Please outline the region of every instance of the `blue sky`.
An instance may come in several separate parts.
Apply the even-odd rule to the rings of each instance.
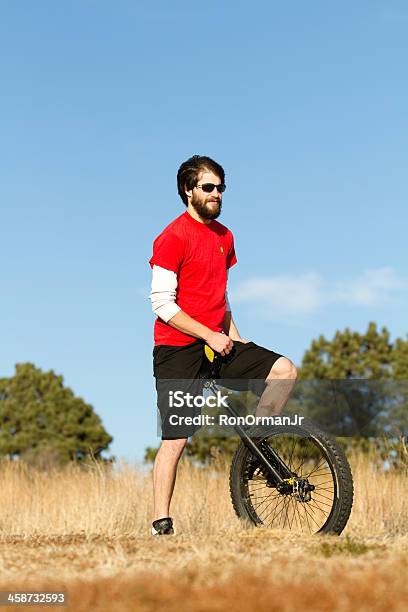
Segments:
[[[404,1],[285,2],[154,2],[86,0],[22,2],[0,1],[0,185],[1,225],[0,376],[13,375],[15,363],[30,361],[45,370],[54,369],[76,393],[94,406],[114,440],[111,452],[130,461],[141,460],[145,446],[157,445],[154,383],[151,363],[153,315],[147,298],[150,281],[149,260],[153,238],[184,208],[177,195],[175,177],[180,162],[195,153],[210,155],[225,166],[227,184],[221,221],[233,230],[239,262],[230,275],[230,297],[235,320],[242,335],[299,361],[312,340],[322,333],[328,337],[347,326],[363,332],[371,320],[388,327],[393,338],[407,335],[408,262],[407,247],[407,112],[408,8]]]

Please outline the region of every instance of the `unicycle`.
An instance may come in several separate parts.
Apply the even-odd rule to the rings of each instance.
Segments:
[[[327,533],[339,535],[345,527],[349,518],[353,501],[353,481],[349,464],[342,450],[334,439],[311,423],[304,423],[300,426],[286,426],[272,427],[268,430],[243,432],[242,440],[234,454],[230,471],[230,491],[233,506],[238,517],[254,525],[286,530],[301,534]]]
[[[347,458],[335,439],[310,421],[303,419],[301,425],[284,425],[247,429],[238,424],[233,425],[241,441],[233,456],[229,480],[232,504],[238,517],[248,524],[293,532],[299,534],[323,533],[340,535],[347,524],[353,504],[353,478]],[[217,384],[217,369],[214,365],[205,386],[215,394],[220,390]],[[239,417],[231,405],[224,408],[231,417]],[[217,360],[206,351],[207,357],[213,362]]]

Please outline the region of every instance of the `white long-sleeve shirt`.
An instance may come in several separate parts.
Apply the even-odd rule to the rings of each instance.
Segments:
[[[161,267],[157,265],[153,265],[151,291],[149,297],[151,301],[153,312],[159,317],[167,323],[181,308],[176,304],[177,282],[177,275],[172,271]],[[226,310],[231,312],[227,291],[225,292],[226,304]]]

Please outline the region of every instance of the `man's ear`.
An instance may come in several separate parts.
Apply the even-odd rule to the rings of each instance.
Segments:
[[[192,196],[192,189],[188,190],[187,187],[186,183],[184,186],[184,190],[187,196],[191,198]]]

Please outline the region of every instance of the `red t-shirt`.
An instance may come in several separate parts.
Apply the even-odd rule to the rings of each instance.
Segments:
[[[206,225],[196,220],[186,211],[169,224],[154,241],[153,254],[149,262],[151,266],[157,265],[176,273],[178,282],[176,302],[181,309],[193,318],[214,331],[221,332],[226,308],[225,296],[227,277],[226,271],[237,262],[234,247],[233,235],[225,226],[215,220]],[[154,331],[155,345],[163,345],[184,346],[198,339],[177,330],[158,317],[155,322]]]

